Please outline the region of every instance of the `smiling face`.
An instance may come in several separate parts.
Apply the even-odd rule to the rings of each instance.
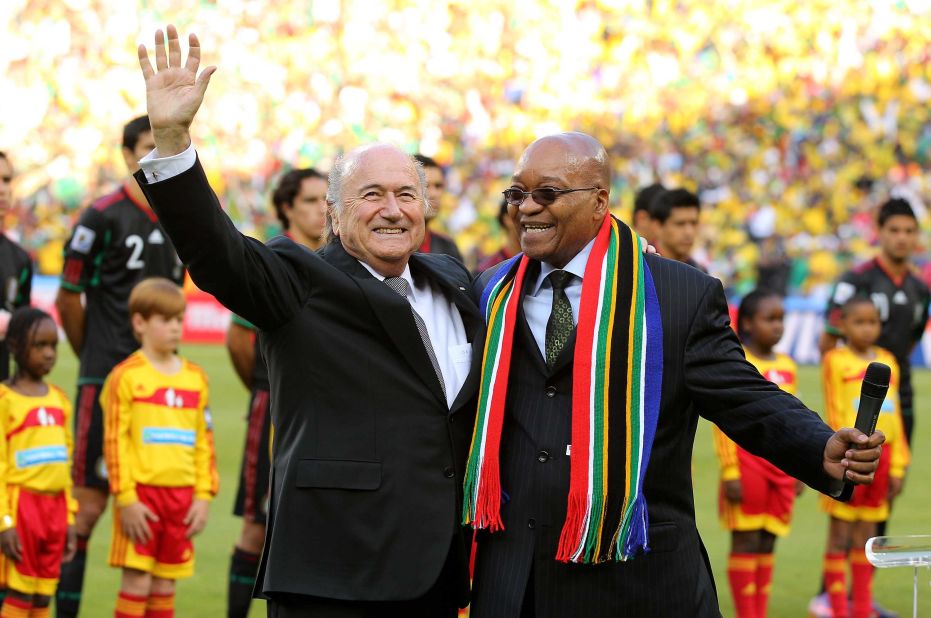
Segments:
[[[425,231],[424,206],[420,179],[411,157],[393,146],[376,145],[351,154],[346,164],[347,174],[342,180],[342,204],[337,208],[331,208],[334,233],[338,235],[346,251],[384,276],[398,276],[403,272],[409,257],[422,243]]]
[[[517,224],[521,248],[528,257],[548,263],[557,268],[562,268],[590,241],[596,236],[608,209],[607,161],[602,148],[593,138],[579,134],[563,134],[542,138],[529,146],[519,161],[512,179],[512,187],[525,191],[541,188],[567,189],[598,187],[598,191],[584,191],[562,194],[550,205],[542,206],[536,203],[532,196],[527,196],[514,215]]]

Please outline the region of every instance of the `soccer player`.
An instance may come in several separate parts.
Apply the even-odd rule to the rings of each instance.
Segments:
[[[48,618],[51,596],[55,591],[62,562],[72,559],[77,545],[73,524],[76,505],[70,495],[71,478],[69,469],[72,445],[70,428],[71,405],[63,391],[42,380],[53,368],[57,355],[58,329],[51,316],[41,310],[27,307],[15,310],[9,323],[8,338],[17,369],[11,378],[0,385],[0,564],[0,587],[8,590],[0,614],[2,618]]]
[[[136,283],[149,276],[163,276],[182,283],[183,269],[169,240],[163,232],[139,187],[130,176],[118,190],[98,200],[82,213],[65,248],[65,260],[56,304],[66,336],[80,360],[75,419],[75,449],[73,467],[74,495],[79,505],[76,520],[78,551],[74,560],[63,568],[56,600],[56,615],[60,618],[73,618],[78,615],[86,561],[86,544],[107,502],[107,477],[102,455],[103,439],[102,414],[98,403],[101,385],[114,366],[138,348],[126,309],[128,296]],[[123,129],[122,152],[125,164],[131,173],[139,169],[137,161],[155,147],[148,118],[144,115],[129,122]],[[86,299],[86,308],[81,299],[82,293]]]
[[[846,565],[849,559],[852,575],[852,618],[867,618],[873,614],[871,583],[873,568],[866,559],[864,549],[866,541],[876,534],[877,523],[888,519],[891,502],[901,490],[910,455],[904,432],[899,403],[900,370],[894,356],[888,351],[876,345],[881,333],[880,312],[870,299],[856,296],[845,302],[841,308],[838,325],[847,345],[827,351],[823,359],[823,380],[827,421],[833,427],[852,426],[856,418],[862,379],[870,362],[877,361],[889,365],[892,370],[889,390],[880,412],[877,428],[887,436],[873,485],[856,487],[848,504],[824,498],[821,502],[822,509],[831,516],[824,567],[824,579],[834,618],[847,617],[849,612],[846,578]]]
[[[879,254],[873,259],[856,267],[843,275],[834,287],[827,309],[827,322],[819,344],[822,354],[834,348],[841,337],[840,326],[840,307],[853,296],[869,297],[879,310],[882,328],[877,344],[894,354],[901,370],[900,399],[906,439],[910,442],[914,425],[914,407],[910,357],[912,352],[924,333],[931,296],[928,288],[914,272],[911,259],[920,241],[917,217],[907,200],[895,198],[889,200],[880,207],[878,218]]]
[[[857,296],[871,299],[879,311],[882,328],[877,344],[893,354],[900,369],[899,398],[904,426],[905,439],[911,444],[914,422],[914,391],[911,379],[911,354],[923,335],[928,318],[928,310],[931,293],[925,283],[916,275],[911,260],[920,242],[918,221],[914,211],[906,200],[894,198],[887,201],[880,207],[877,220],[879,252],[875,258],[857,266],[840,277],[832,292],[828,303],[826,323],[819,344],[822,355],[834,348],[842,337],[840,326],[841,308],[846,301]],[[827,595],[823,592],[810,601],[809,611],[816,616],[827,616]],[[877,524],[877,536],[886,534],[886,521]],[[892,614],[877,606],[880,616]]]
[[[803,485],[765,460],[749,453],[738,446],[716,426],[713,430],[716,450],[722,465],[719,511],[724,527],[731,531],[732,547],[728,565],[728,576],[738,618],[765,618],[772,579],[775,541],[788,533],[795,496],[802,491]],[[797,366],[791,358],[774,350],[784,331],[784,308],[781,296],[767,290],[754,290],[741,301],[737,318],[738,332],[748,361],[766,378],[790,394],[796,394]]]
[[[659,253],[667,258],[679,261],[704,271],[702,267],[692,259],[691,255],[698,234],[700,213],[700,203],[697,195],[683,188],[679,188],[656,193],[649,206],[655,238],[649,239],[655,241]]]
[[[140,340],[142,348],[114,368],[104,384],[100,398],[105,420],[105,454],[111,492],[116,500],[109,563],[123,570],[115,614],[115,618],[173,618],[175,580],[194,575],[194,549],[191,539],[206,525],[209,502],[217,494],[218,484],[208,400],[207,377],[201,368],[174,353],[181,339],[185,298],[181,289],[168,279],[150,277],[136,286],[129,297],[129,310],[133,330]]]
[[[246,439],[234,510],[234,514],[243,518],[243,526],[231,559],[228,588],[228,617],[235,618],[247,616],[251,602],[266,526],[270,468],[270,444],[269,385],[268,370],[260,349],[258,335],[254,325],[235,315],[227,333],[226,345],[237,374],[250,392]],[[327,181],[325,177],[314,168],[292,170],[284,175],[273,192],[272,201],[286,235],[314,252],[325,244],[325,224]]]
[[[12,190],[13,168],[6,154],[0,150],[0,381],[9,378],[9,352],[4,335],[10,315],[16,308],[28,306],[30,302],[33,268],[31,259],[25,250],[4,234],[4,222],[12,204]]]
[[[462,262],[462,256],[453,239],[430,229],[430,223],[436,218],[442,203],[442,199],[446,189],[446,180],[442,169],[438,163],[432,158],[422,154],[415,154],[413,158],[422,164],[427,178],[427,187],[429,207],[426,217],[426,231],[424,239],[419,249],[420,253],[441,253],[449,255]]]

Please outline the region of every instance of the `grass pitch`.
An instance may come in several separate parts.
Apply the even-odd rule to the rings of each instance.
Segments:
[[[207,528],[196,540],[197,561],[195,577],[178,583],[176,615],[218,618],[226,615],[226,582],[230,555],[242,522],[231,514],[243,444],[248,393],[235,376],[223,346],[185,346],[180,353],[204,367],[209,376],[221,491],[213,503]],[[808,489],[797,502],[791,534],[777,543],[776,565],[769,615],[774,618],[806,616],[808,601],[819,586],[827,525],[826,516],[817,509],[816,493]],[[712,447],[710,423],[701,422],[694,450],[695,503],[698,525],[712,561],[723,616],[734,615],[725,570],[730,537],[717,522],[718,465]],[[926,478],[931,466],[931,393],[928,388],[929,370],[919,370],[913,375],[919,405],[915,453],[903,496],[896,503],[888,534],[931,534],[931,496]],[[90,542],[82,616],[112,616],[119,580],[117,570],[106,566],[111,524],[109,508]],[[878,570],[874,583],[874,594],[884,606],[910,616],[912,572],[907,569]],[[78,364],[65,343],[61,344],[59,363],[49,379],[73,396]],[[819,371],[814,367],[802,367],[800,373],[800,398],[817,411],[822,401]],[[931,572],[925,568],[920,574],[919,608],[931,612]],[[249,618],[265,616],[264,602],[255,601]]]

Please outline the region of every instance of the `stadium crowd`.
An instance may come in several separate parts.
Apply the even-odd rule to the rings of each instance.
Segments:
[[[192,137],[211,186],[239,230],[264,241],[282,233],[313,249],[321,244],[323,175],[317,173],[313,243],[298,224],[302,174],[329,171],[341,154],[373,141],[397,142],[439,177],[432,239],[461,255],[469,271],[481,270],[516,253],[501,195],[524,148],[539,136],[578,128],[603,142],[613,163],[610,209],[624,221],[635,222],[634,207],[639,194],[654,226],[643,232],[668,257],[694,265],[720,279],[730,297],[743,297],[766,281],[779,293],[831,298],[830,347],[849,336],[847,321],[887,271],[877,259],[869,282],[854,265],[873,255],[877,242],[882,260],[891,255],[880,210],[893,202],[919,239],[931,193],[931,52],[925,29],[930,10],[915,3],[739,2],[501,2],[492,0],[364,3],[358,0],[277,3],[274,12],[240,0],[205,1],[191,20],[177,19],[175,2],[155,2],[142,9],[114,0],[70,0],[64,3],[19,1],[6,4],[0,67],[4,119],[0,131],[5,186],[14,175],[13,199],[5,198],[0,231],[26,249],[40,274],[62,276],[63,290],[77,301],[110,252],[133,243],[109,243],[92,223],[115,203],[124,204],[145,238],[167,253],[159,272],[125,274],[122,264],[114,270],[115,305],[123,305],[144,274],[180,280],[180,264],[156,223],[131,207],[145,201],[125,173],[139,159],[115,148],[116,121],[137,117],[145,102],[132,54],[137,38],[170,17],[186,29],[195,25],[205,46],[220,50],[223,61]],[[76,615],[81,593],[87,540],[108,499],[106,479],[76,478],[73,502],[70,486],[57,509],[68,512],[67,550],[78,558],[65,568],[56,602],[61,616]],[[913,277],[907,303],[887,298],[912,310],[914,326],[890,336],[894,323],[880,305],[867,311],[875,329],[856,351],[869,355],[898,335],[889,363],[908,394],[894,412],[906,418],[898,449],[910,439],[912,410],[907,358],[927,321],[928,289]],[[74,414],[84,430],[106,418],[98,396],[114,364],[143,341],[138,325],[123,318],[123,340],[95,373],[83,366]],[[246,521],[231,564],[230,604],[247,613],[265,526],[264,512]],[[736,535],[729,575],[758,560],[731,580],[740,616],[765,615],[766,599],[739,597],[740,577],[754,581],[767,553],[768,578],[772,578],[772,542],[765,551]],[[16,368],[10,387],[41,388],[48,367],[23,355],[48,316],[36,313],[14,329]],[[264,457],[271,428],[253,393],[241,483],[241,500],[262,511],[263,484],[246,487],[251,449]],[[830,590],[844,565],[826,568],[821,611],[841,616],[847,607],[846,591]],[[136,611],[170,593],[147,587],[140,594],[124,576],[118,608]],[[88,455],[81,432],[70,437],[86,459],[74,458],[82,474],[118,465],[114,454]],[[696,237],[680,255],[664,231],[685,209]],[[248,386],[260,351],[251,323],[241,323],[247,369],[234,365]],[[218,490],[205,454],[195,481],[186,481],[205,502]],[[749,478],[751,472],[736,473],[738,453],[721,446],[723,484]],[[924,247],[917,240],[899,257],[903,273],[926,264]],[[83,308],[78,321],[63,325],[69,342],[79,355],[86,340]],[[748,351],[767,361],[779,337],[762,346],[759,335],[741,334]],[[197,442],[206,454],[211,429],[204,385]],[[869,522],[883,527],[894,492],[884,486],[872,507],[886,509]],[[47,608],[55,586],[47,581],[33,592],[37,609]],[[747,514],[725,509],[728,487],[722,484],[722,520],[738,522]],[[22,304],[16,293],[3,308],[4,320]],[[176,363],[173,341],[163,345],[165,362]],[[640,191],[653,182],[665,186],[646,200]],[[907,453],[895,462],[898,483],[907,466]],[[139,565],[111,557],[111,564],[131,571]],[[768,530],[754,521],[731,532]],[[278,191],[289,177],[294,186],[287,200]],[[861,613],[874,600],[866,596],[853,601]],[[782,493],[791,498],[796,482],[787,478]],[[835,563],[845,559],[837,547],[828,547]],[[154,315],[179,320],[175,308]],[[71,416],[70,404],[60,402],[62,419]],[[838,411],[831,424],[851,425]],[[70,318],[59,293],[58,314]],[[131,310],[146,325],[152,314]],[[870,580],[863,568],[854,585]],[[783,371],[795,383],[795,365]],[[268,478],[262,465],[250,475]]]
[[[498,249],[497,198],[520,150],[539,134],[577,126],[607,144],[615,162],[614,208],[629,213],[635,189],[656,179],[697,190],[708,205],[698,259],[738,294],[753,288],[758,262],[785,261],[792,292],[826,294],[826,285],[869,248],[871,211],[892,188],[911,197],[921,212],[929,194],[931,66],[921,7],[907,3],[716,1],[697,3],[658,2],[510,3],[485,0],[477,2],[353,2],[278,2],[275,11],[258,10],[258,4],[227,1],[203,3],[196,14],[176,16],[183,26],[196,24],[206,45],[218,47],[229,60],[217,77],[209,117],[199,129],[201,158],[217,163],[211,181],[240,229],[266,239],[279,231],[266,197],[283,168],[315,166],[327,170],[335,154],[371,140],[390,140],[433,157],[446,168],[450,192],[438,222],[454,235],[469,265]],[[60,273],[61,247],[80,208],[119,179],[121,162],[112,149],[113,119],[133,117],[143,104],[131,61],[136,38],[178,7],[161,1],[137,12],[133,4],[103,0],[75,0],[65,3],[8,2],[0,63],[7,121],[0,130],[0,144],[15,144],[19,202],[6,227],[36,255],[39,273]]]

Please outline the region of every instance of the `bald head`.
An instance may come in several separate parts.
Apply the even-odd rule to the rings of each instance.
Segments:
[[[544,149],[562,158],[565,172],[572,180],[608,190],[611,183],[611,173],[607,152],[600,142],[591,136],[580,132],[566,132],[543,137],[530,144],[518,161],[518,169],[523,168],[531,154],[540,149]]]
[[[607,153],[596,139],[581,133],[563,133],[538,139],[527,148],[519,160],[512,178],[512,188],[524,193],[523,201],[510,207],[515,216],[522,250],[529,257],[561,268],[583,249],[597,234],[608,213],[610,174]]]

